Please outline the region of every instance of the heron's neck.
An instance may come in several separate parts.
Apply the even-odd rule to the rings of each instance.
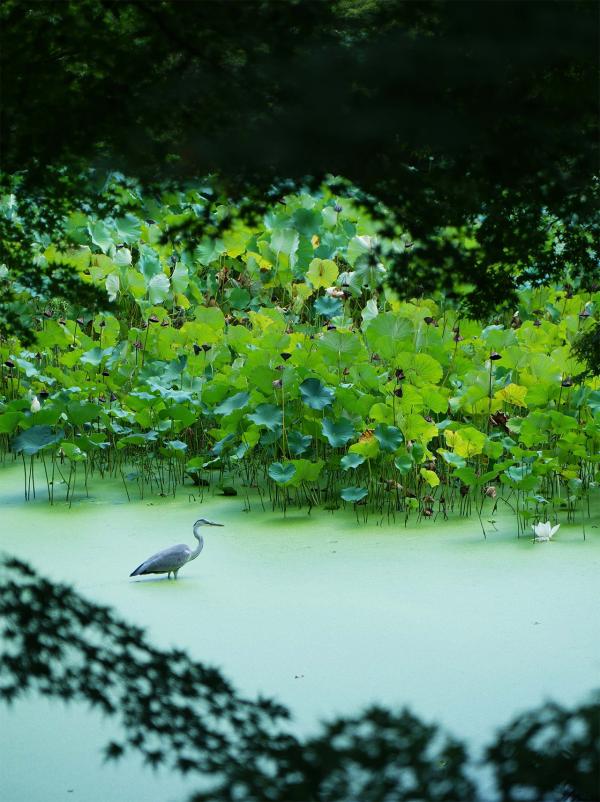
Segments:
[[[201,552],[203,548],[204,544],[204,540],[203,536],[199,533],[199,525],[198,527],[194,527],[193,531],[194,537],[198,540],[198,544],[196,548],[192,552],[189,559],[192,560],[196,558]]]

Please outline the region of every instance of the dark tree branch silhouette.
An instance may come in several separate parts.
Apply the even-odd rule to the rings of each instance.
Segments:
[[[202,789],[193,796],[194,802],[232,802],[239,799],[281,802],[385,802],[481,800],[468,772],[468,753],[463,743],[442,733],[437,725],[425,724],[407,710],[396,712],[375,706],[356,716],[327,722],[316,736],[302,740],[290,733],[288,709],[271,699],[248,700],[239,695],[219,670],[190,659],[183,650],[160,650],[150,644],[143,630],[124,622],[109,608],[89,602],[67,586],[48,581],[17,559],[7,558],[2,565],[0,592],[0,698],[11,706],[27,693],[35,692],[69,702],[84,701],[109,716],[117,717],[123,725],[123,739],[107,744],[106,759],[118,759],[128,751],[140,752],[150,766],[164,765],[182,774],[195,774]],[[594,694],[589,701],[570,711],[552,703],[523,715],[502,729],[486,753],[486,761],[493,769],[504,800],[594,800],[597,789],[600,742],[600,693]]]

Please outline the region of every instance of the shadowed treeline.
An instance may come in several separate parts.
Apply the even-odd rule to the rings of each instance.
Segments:
[[[217,670],[191,660],[183,650],[158,650],[149,643],[143,630],[121,620],[108,608],[91,603],[67,586],[48,581],[14,558],[4,560],[0,588],[0,696],[8,705],[30,691],[67,701],[83,701],[122,721],[123,740],[106,745],[106,758],[115,760],[128,751],[138,751],[152,767],[161,764],[183,774],[195,773],[203,790],[193,795],[193,802],[228,802],[232,800],[272,800],[276,802],[449,802],[453,800],[484,802],[468,773],[471,765],[465,745],[405,710],[396,712],[375,706],[355,716],[325,723],[317,735],[304,741],[288,733],[289,710],[270,699],[244,700]],[[486,751],[485,762],[493,771],[502,801],[531,800],[581,802],[598,798],[598,755],[600,743],[600,694],[596,693],[587,701],[571,711],[551,703],[522,715],[503,728]]]
[[[481,314],[505,302],[515,304],[518,285],[566,280],[594,291],[598,280],[598,69],[597,4],[588,0],[494,0],[490,2],[422,0],[255,0],[183,3],[172,0],[35,0],[5,0],[0,11],[4,40],[0,61],[2,77],[2,192],[16,199],[0,218],[0,250],[12,278],[48,296],[59,292],[82,310],[101,303],[61,265],[34,261],[34,230],[59,238],[62,215],[94,206],[102,216],[114,213],[99,192],[108,173],[117,170],[156,189],[214,178],[217,201],[260,213],[269,192],[276,198],[336,175],[350,182],[391,239],[405,233],[411,246],[396,253],[389,280],[403,299],[439,291],[465,298],[472,313]],[[0,298],[0,329],[28,336],[13,305],[8,285]],[[180,241],[193,251],[199,227],[211,229],[203,220],[179,230]],[[126,212],[127,192],[114,200]]]

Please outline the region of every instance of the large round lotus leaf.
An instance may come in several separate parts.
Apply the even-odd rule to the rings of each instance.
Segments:
[[[424,353],[402,352],[397,355],[395,362],[396,366],[403,369],[407,380],[419,387],[430,384],[436,384],[441,380],[443,373],[442,367],[438,361],[428,354]]]
[[[395,452],[402,443],[404,438],[400,429],[394,426],[387,425],[384,423],[379,423],[373,432],[379,442],[381,450],[390,453]]]
[[[188,446],[185,442],[175,439],[177,440],[167,441],[164,443],[164,447],[167,451],[181,454],[187,450]]]
[[[286,484],[293,478],[296,472],[296,468],[292,463],[283,464],[279,462],[275,462],[270,465],[268,469],[268,473],[269,477],[279,484]]]
[[[295,473],[289,483],[291,486],[296,487],[300,485],[304,482],[313,482],[317,481],[325,464],[323,460],[318,460],[317,462],[313,462],[307,459],[295,459],[290,463],[295,469]]]
[[[162,272],[162,267],[159,256],[153,248],[145,244],[141,244],[139,247],[140,255],[137,266],[137,270],[141,272],[148,283],[151,278],[161,272]]]
[[[295,262],[295,254],[298,248],[299,240],[299,235],[297,231],[291,228],[278,228],[273,230],[271,238],[271,249],[277,254],[283,253],[289,257],[290,265],[293,266]]]
[[[368,495],[368,491],[366,488],[358,487],[350,487],[348,488],[343,488],[341,491],[341,498],[345,501],[356,503],[364,499]]]
[[[340,299],[327,296],[320,296],[314,303],[314,309],[317,314],[328,319],[342,313],[343,307],[342,303]]]
[[[466,460],[459,455],[447,450],[443,449],[438,449],[438,452],[443,458],[446,463],[454,467],[460,468],[466,466]]]
[[[411,337],[413,332],[413,326],[411,322],[405,318],[401,318],[392,312],[386,312],[378,315],[371,321],[366,329],[366,333],[367,339],[372,350],[385,358],[392,358],[396,355],[398,348],[398,343],[404,339]]]
[[[414,464],[413,458],[409,453],[399,455],[394,461],[394,464],[397,469],[401,475],[405,475],[409,473],[412,468]]]
[[[222,239],[224,250],[231,257],[235,258],[241,255],[246,249],[247,244],[251,237],[251,231],[238,221],[234,221],[233,225],[227,230],[223,232]]]
[[[340,464],[343,470],[346,471],[351,469],[355,469],[365,462],[365,457],[359,454],[355,453],[349,453],[340,460]]]
[[[112,352],[114,348],[110,347],[103,349],[99,347],[95,347],[82,354],[79,361],[83,364],[92,365],[90,366],[98,367],[101,363],[104,357],[109,356]]]
[[[429,422],[422,416],[415,413],[406,416],[401,425],[403,433],[406,439],[420,442],[425,445],[433,438],[437,436],[438,432],[437,428],[434,424]]]
[[[246,414],[246,417],[258,425],[263,426],[270,430],[276,430],[282,425],[283,419],[283,415],[280,408],[272,404],[260,404],[253,413]]]
[[[329,331],[320,338],[319,343],[319,347],[322,352],[329,363],[340,364],[343,366],[351,365],[356,362],[359,357],[361,362],[366,356],[366,351],[359,338],[355,333],[346,331],[339,331]]]
[[[336,448],[344,445],[355,436],[355,430],[351,421],[346,418],[340,418],[337,422],[329,418],[325,418],[322,422],[322,432],[332,447]]]
[[[420,468],[420,474],[423,478],[432,488],[438,486],[440,483],[440,479],[438,475],[433,471],[425,468]]]
[[[524,463],[523,465],[515,465],[511,466],[505,470],[505,475],[514,482],[517,483],[522,483],[532,472],[532,466]]]
[[[314,378],[310,378],[305,380],[300,384],[299,389],[304,403],[311,408],[317,410],[322,410],[333,402],[334,398],[334,393],[332,389],[325,387],[319,379]]]
[[[148,295],[149,299],[152,304],[158,304],[165,300],[169,292],[170,287],[170,283],[169,279],[164,272],[159,272],[151,278],[148,284]]]
[[[369,416],[373,421],[390,422],[393,420],[393,408],[384,403],[378,402],[370,406]]]
[[[467,467],[458,468],[452,475],[459,478],[461,482],[465,485],[469,486],[473,485],[477,483],[477,476],[473,468],[466,466]]]
[[[350,452],[359,454],[363,456],[367,459],[375,459],[380,453],[379,441],[372,435],[370,436],[362,436],[359,441],[353,444],[349,448]]]
[[[14,411],[11,411],[0,414],[0,433],[7,434],[12,434],[15,430],[19,422],[25,417],[22,412]]]
[[[505,403],[521,407],[526,407],[525,397],[527,396],[529,388],[511,383],[506,386],[494,394],[494,398],[500,399]]]
[[[84,462],[87,458],[87,453],[75,444],[69,441],[63,441],[61,444],[61,449],[64,456],[72,462]]]
[[[250,396],[248,392],[243,391],[232,396],[226,399],[216,406],[213,410],[215,414],[224,415],[229,415],[234,411],[242,408],[247,405]]]
[[[234,433],[228,433],[221,439],[215,443],[210,452],[212,456],[213,455],[219,457],[228,452],[232,450],[236,439]]]
[[[462,457],[469,458],[481,454],[483,450],[486,438],[484,434],[473,427],[468,426],[454,432],[453,445],[455,453]]]
[[[88,229],[92,242],[101,249],[103,253],[107,253],[114,243],[111,233],[107,225],[101,221],[94,222],[89,222]]]
[[[321,222],[321,216],[317,210],[305,208],[299,208],[294,213],[292,217],[294,228],[296,228],[300,234],[311,236],[319,229]]]
[[[287,438],[287,443],[290,454],[297,456],[305,452],[308,448],[313,439],[311,435],[305,435],[298,431],[293,431],[288,433]]]
[[[312,260],[306,275],[313,287],[317,289],[323,287],[323,288],[331,286],[338,276],[338,268],[335,262],[330,259],[321,259],[317,258]]]
[[[591,409],[593,413],[594,413],[600,409],[600,390],[595,390],[590,392],[587,399],[587,403]]]
[[[55,402],[46,403],[39,412],[35,413],[35,417],[34,417],[36,425],[48,425],[53,426],[57,424],[60,418],[64,408],[63,404]]]
[[[227,296],[229,303],[233,309],[242,310],[247,308],[251,300],[251,295],[245,288],[236,287],[229,291]]]
[[[141,238],[141,224],[139,219],[133,214],[126,214],[126,215],[115,220],[115,226],[117,237],[117,241],[126,243],[127,244],[134,244]]]
[[[576,418],[570,415],[566,415],[555,410],[550,410],[548,414],[552,422],[552,429],[554,433],[563,435],[572,430],[578,429],[579,424]]]
[[[44,449],[60,441],[64,436],[64,430],[54,432],[51,427],[44,425],[41,426],[37,425],[21,433],[14,438],[11,445],[12,449],[15,453],[22,453],[28,456],[32,456]]]
[[[74,402],[67,405],[66,410],[67,417],[71,423],[77,426],[81,426],[86,423],[96,420],[100,416],[102,409],[97,405],[90,403],[82,403]]]
[[[187,289],[189,285],[189,274],[187,266],[180,261],[176,266],[171,275],[171,284],[174,292],[179,293],[184,293]]]
[[[117,443],[117,448],[120,449],[130,445],[142,446],[157,440],[158,434],[155,430],[151,430],[145,433],[132,433],[121,438]]]

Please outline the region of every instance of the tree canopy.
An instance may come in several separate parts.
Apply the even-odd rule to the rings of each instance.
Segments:
[[[554,280],[567,275],[570,281],[592,284],[598,277],[598,122],[596,4],[588,1],[460,2],[385,0],[276,0],[177,3],[170,0],[66,0],[59,2],[9,0],[3,4],[2,92],[3,180],[6,191],[14,189],[16,175],[27,224],[2,219],[3,259],[34,282],[39,280],[27,259],[27,226],[47,227],[65,210],[93,195],[92,174],[99,182],[108,171],[119,170],[150,185],[199,181],[215,175],[224,196],[260,206],[267,194],[319,184],[337,175],[358,189],[366,206],[385,220],[387,235],[407,234],[407,248],[396,255],[392,282],[403,296],[462,287],[472,310],[481,312],[511,298],[518,283]],[[48,282],[68,286],[67,276],[48,277]]]

